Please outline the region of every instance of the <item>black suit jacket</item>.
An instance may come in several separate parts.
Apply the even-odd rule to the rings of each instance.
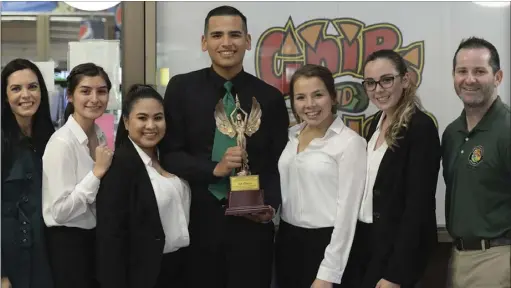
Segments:
[[[389,147],[384,155],[376,177],[373,192],[373,233],[371,238],[373,250],[372,257],[364,282],[364,287],[374,286],[382,278],[405,287],[417,283],[421,278],[433,249],[437,242],[436,209],[435,197],[441,156],[440,141],[438,131],[432,119],[417,108],[407,128],[402,128],[398,137],[403,137],[397,141],[399,146],[392,151]],[[375,116],[370,127],[366,139],[368,143],[371,138],[382,114],[380,110]]]
[[[176,75],[169,81],[164,99],[167,128],[166,135],[160,146],[160,153],[163,157],[162,165],[168,171],[188,181],[192,192],[192,203],[198,200],[209,200],[214,198],[208,189],[208,185],[217,182],[221,179],[214,176],[213,171],[217,163],[211,160],[212,151],[216,126],[214,115],[215,106],[227,91],[223,86],[226,81],[211,68],[206,68],[185,74]],[[247,138],[247,149],[250,169],[252,173],[260,176],[260,188],[264,189],[265,203],[277,209],[281,203],[280,180],[278,169],[278,160],[287,143],[288,136],[289,118],[284,98],[279,90],[254,76],[242,71],[230,80],[233,84],[233,96],[238,96],[243,110],[250,114],[253,96],[261,105],[262,115],[260,128],[256,133]]]
[[[150,179],[143,162],[131,141],[126,140],[116,149],[111,166],[102,180],[96,200],[97,210],[97,238],[96,242],[97,250],[98,279],[102,287],[106,288],[147,287],[155,287],[160,270],[161,259],[165,242],[165,237],[153,188]]]

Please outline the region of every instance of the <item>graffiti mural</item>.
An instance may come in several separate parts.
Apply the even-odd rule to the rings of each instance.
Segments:
[[[313,19],[296,26],[290,16],[286,24],[282,27],[272,27],[263,32],[257,43],[255,53],[255,69],[257,77],[276,87],[289,99],[289,82],[293,74],[298,68],[307,63],[322,65],[329,68],[336,79],[336,87],[339,112],[347,125],[362,135],[367,132],[371,119],[367,110],[369,106],[369,100],[361,84],[362,74],[362,66],[366,58],[375,51],[383,49],[391,49],[401,54],[407,62],[410,68],[412,77],[420,86],[424,65],[424,41],[416,41],[404,46],[402,34],[398,27],[389,23],[382,23],[367,25],[363,22],[352,18],[324,19]],[[290,111],[291,123],[295,123],[294,117]]]

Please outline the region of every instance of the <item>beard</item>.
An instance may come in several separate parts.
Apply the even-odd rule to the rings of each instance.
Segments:
[[[470,96],[463,96],[464,92],[460,86],[456,86],[455,89],[457,94],[463,102],[465,106],[472,108],[478,108],[485,107],[492,98],[492,96],[496,88],[493,84],[479,85],[480,90],[476,93]]]

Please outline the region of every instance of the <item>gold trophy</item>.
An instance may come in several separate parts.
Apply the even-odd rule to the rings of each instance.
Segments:
[[[222,100],[217,103],[214,115],[217,127],[220,132],[232,138],[236,137],[237,145],[242,148],[245,152],[242,158],[242,167],[236,170],[236,176],[230,176],[230,189],[228,193],[228,203],[225,215],[243,215],[271,211],[270,207],[264,204],[264,193],[259,184],[259,176],[251,174],[248,163],[248,154],[246,151],[246,139],[245,134],[250,137],[260,128],[262,112],[259,102],[252,96],[252,107],[249,115],[242,109],[237,95],[236,94],[235,104],[235,108],[231,114],[227,116]]]

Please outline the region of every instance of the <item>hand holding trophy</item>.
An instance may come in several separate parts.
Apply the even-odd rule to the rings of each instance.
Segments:
[[[248,163],[248,154],[246,151],[246,139],[245,134],[250,137],[259,129],[262,113],[260,105],[254,96],[252,99],[252,107],[249,115],[241,108],[238,96],[236,96],[236,106],[230,115],[226,114],[222,100],[220,100],[216,106],[214,115],[217,127],[220,132],[232,138],[236,137],[237,145],[242,150],[242,163],[240,168],[236,169],[235,176],[230,176],[230,185],[231,189],[228,193],[228,206],[224,215],[239,215],[266,214],[273,211],[271,207],[264,204],[264,193],[259,184],[259,176],[251,174]]]

